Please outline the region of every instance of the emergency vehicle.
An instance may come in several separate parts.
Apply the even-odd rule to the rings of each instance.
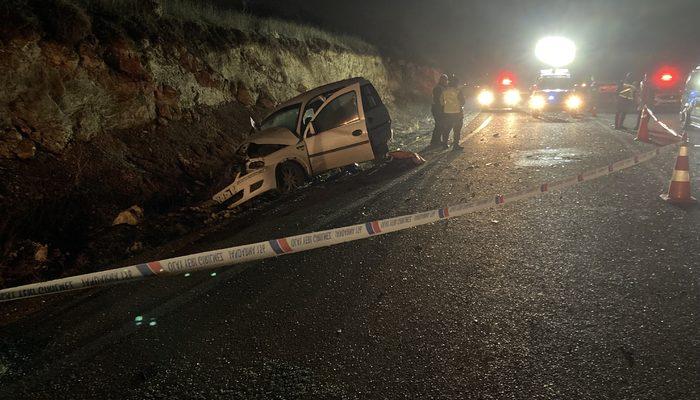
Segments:
[[[523,98],[523,94],[517,84],[515,74],[507,72],[501,72],[494,82],[490,82],[477,88],[477,92],[476,101],[480,109],[484,111],[491,110],[514,110],[520,107],[524,103]]]
[[[697,66],[689,75],[686,81],[682,96],[681,105],[680,120],[683,128],[695,127],[700,129],[700,66]]]
[[[576,92],[572,78],[568,69],[556,68],[558,69],[542,69],[536,83],[532,86],[532,90],[529,102],[529,108],[532,115],[537,116],[544,112],[559,111],[566,111],[573,115],[583,114],[584,106],[583,96]]]

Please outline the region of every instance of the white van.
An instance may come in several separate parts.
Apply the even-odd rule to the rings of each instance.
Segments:
[[[242,161],[238,166],[233,182],[213,196],[213,200],[230,208],[235,207],[265,192],[276,189],[282,192],[289,192],[299,187],[310,177],[332,169],[377,158],[383,158],[388,150],[388,142],[392,137],[391,122],[387,109],[372,84],[364,78],[358,77],[318,87],[281,104],[258,124],[253,124],[256,130],[240,147],[237,152]]]

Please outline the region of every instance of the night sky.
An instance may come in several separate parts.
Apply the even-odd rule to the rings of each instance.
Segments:
[[[604,80],[618,79],[626,70],[639,74],[665,64],[677,66],[684,71],[700,62],[700,0],[501,0],[479,1],[462,0],[404,1],[368,0],[341,1],[323,0],[290,1],[278,0],[215,0],[220,3],[244,8],[253,13],[301,21],[336,31],[360,36],[380,46],[384,51],[431,64],[473,80],[500,69],[512,70],[524,76],[535,74],[540,67],[533,54],[535,42],[542,36],[556,34],[566,36],[575,41],[579,49],[577,60],[571,67],[574,74],[582,77],[593,74]]]

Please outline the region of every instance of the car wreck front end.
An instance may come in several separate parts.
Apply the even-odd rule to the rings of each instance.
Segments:
[[[243,204],[254,198],[277,188],[277,167],[284,162],[292,160],[308,171],[304,147],[297,148],[298,138],[289,130],[282,128],[273,128],[261,132],[257,132],[242,144],[237,152],[239,159],[233,181],[213,196],[214,201],[229,208],[234,208]]]

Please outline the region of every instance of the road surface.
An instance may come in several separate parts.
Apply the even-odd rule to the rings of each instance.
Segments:
[[[25,307],[38,307],[38,312],[0,327],[0,398],[15,399],[197,399],[380,399],[384,398],[565,399],[687,399],[700,397],[699,305],[700,211],[674,208],[658,199],[668,184],[677,151],[672,145],[648,163],[549,195],[405,231],[212,272],[144,281],[30,301],[3,304],[0,312],[6,319]],[[597,167],[654,147],[634,142],[631,133],[610,130],[611,117],[539,120],[518,113],[481,113],[466,125],[462,152],[424,151],[427,163],[410,171],[390,165],[368,169],[356,175],[314,184],[299,193],[246,212],[189,241],[150,250],[125,264],[252,242],[416,212],[521,189]],[[404,146],[420,149],[430,138],[401,139]]]

